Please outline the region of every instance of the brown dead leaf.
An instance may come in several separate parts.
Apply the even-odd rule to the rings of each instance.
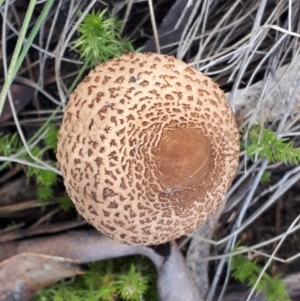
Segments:
[[[5,183],[6,184],[1,187],[0,188],[0,196],[1,194],[0,205],[1,207],[4,206],[12,205],[24,202],[35,198],[36,196],[36,192],[37,186],[28,182],[28,179],[24,176],[22,176]]]
[[[30,86],[21,84],[12,84],[10,88],[10,90],[15,108],[15,109],[17,113],[21,111],[31,100],[34,94],[34,90],[35,89]],[[2,112],[0,115],[0,123],[5,121],[12,117],[12,114],[9,102],[7,98],[6,99],[3,108]],[[1,91],[2,87],[0,87]]]
[[[23,254],[16,255],[0,263],[0,301],[23,301],[30,300],[37,291],[63,278],[73,276],[81,273],[77,260],[69,259],[58,257],[42,255],[30,253],[21,253]]]

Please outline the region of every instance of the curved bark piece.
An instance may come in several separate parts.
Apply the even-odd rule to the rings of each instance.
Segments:
[[[53,256],[57,256],[65,258],[71,258],[77,260],[81,263],[85,263],[105,259],[138,254],[146,256],[152,260],[156,266],[160,267],[165,259],[162,256],[158,255],[150,248],[142,246],[139,247],[122,244],[103,235],[96,231],[92,230],[90,231],[72,231],[62,234],[40,238],[36,238],[8,243],[2,245],[0,251],[0,260],[6,259],[16,254],[24,253],[28,252]]]
[[[224,201],[223,201],[217,211],[212,215],[198,228],[193,232],[193,238],[190,244],[186,258],[187,265],[191,271],[194,280],[201,294],[205,297],[207,293],[209,288],[208,273],[208,261],[204,261],[201,259],[209,257],[210,249],[210,244],[200,239],[200,238],[211,239],[217,224],[220,215],[223,210],[225,205]]]
[[[162,266],[158,271],[158,275],[157,286],[159,295],[161,301],[202,301],[204,300],[200,295],[196,286],[188,269],[180,251],[177,246],[176,242],[174,240],[171,244],[171,251],[170,256],[166,258],[166,260]]]
[[[262,80],[252,85],[246,89],[241,89],[237,90],[233,104],[237,121],[240,126],[242,124],[254,114],[253,122],[259,121],[262,115],[264,122],[272,122],[275,120],[279,120],[285,115],[292,116],[299,113],[300,107],[300,97],[299,84],[300,80],[299,65],[299,60],[300,56],[298,54],[290,64],[283,65],[270,75],[268,85],[266,85],[267,80]],[[226,93],[226,97],[229,98],[230,93]],[[263,98],[261,95],[263,92]]]

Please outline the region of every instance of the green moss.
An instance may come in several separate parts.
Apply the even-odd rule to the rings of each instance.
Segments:
[[[231,270],[233,278],[240,282],[249,286],[253,288],[257,280],[263,269],[258,265],[256,261],[251,261],[241,255],[236,255],[232,257],[231,266]],[[256,291],[263,294],[267,301],[290,301],[285,287],[281,280],[277,277],[272,277],[265,273],[256,287]]]
[[[156,273],[153,265],[149,260],[140,256],[127,257],[96,262],[87,265],[86,269],[83,275],[77,276],[73,282],[67,281],[62,281],[42,290],[34,297],[33,301],[58,301],[62,300],[75,301],[79,300],[92,301],[143,301],[154,301],[158,300],[155,284],[155,279]]]

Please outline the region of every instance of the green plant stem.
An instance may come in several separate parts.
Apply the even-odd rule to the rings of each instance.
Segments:
[[[75,88],[82,77],[82,75],[87,68],[89,64],[89,61],[87,60],[85,60],[84,64],[79,71],[76,77],[71,86],[68,90],[69,95]]]
[[[21,48],[32,16],[34,8],[36,4],[36,0],[31,0],[27,10],[25,18],[23,24],[21,28],[20,34],[16,44],[10,65],[8,71],[7,76],[2,89],[0,96],[0,115],[1,115],[6,96],[10,87],[10,86],[18,71],[36,35],[41,25],[49,11],[54,1],[55,0],[48,0],[43,9],[40,15],[21,52]]]
[[[38,130],[28,141],[28,144],[31,144],[35,140],[42,135],[43,131],[45,131],[48,126],[55,116],[60,110],[62,108],[58,107],[57,107],[52,114],[51,114],[47,120]],[[0,171],[9,166],[10,162],[8,160],[1,165],[0,166]],[[24,146],[23,148],[19,150],[21,151],[24,150]]]
[[[28,7],[22,26],[13,54],[9,68],[7,74],[6,79],[4,83],[3,88],[0,95],[0,113],[1,115],[2,111],[7,93],[8,93],[9,88],[14,78],[14,74],[16,74],[15,70],[17,65],[17,60],[19,56],[24,39],[33,13],[34,8],[36,4],[36,0],[31,0]]]
[[[47,120],[42,126],[28,141],[28,143],[31,143],[41,135],[44,130],[46,130],[46,126],[47,128],[48,126],[55,116],[61,109],[61,107],[57,107],[50,116]]]
[[[32,44],[34,39],[38,32],[41,26],[45,19],[45,18],[49,11],[54,1],[55,0],[48,0],[43,9],[31,32],[28,38],[20,55],[17,61],[16,67],[17,67],[14,71],[13,78],[15,77],[28,51]]]

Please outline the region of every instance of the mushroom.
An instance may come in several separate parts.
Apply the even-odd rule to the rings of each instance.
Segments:
[[[191,66],[171,56],[149,53],[128,53],[98,66],[88,74],[71,95],[65,110],[58,138],[57,161],[62,173],[67,192],[81,215],[99,231],[123,243],[137,245],[156,245],[173,240],[189,233],[201,224],[218,208],[235,174],[238,162],[239,146],[239,135],[234,116],[223,92],[214,81]]]

